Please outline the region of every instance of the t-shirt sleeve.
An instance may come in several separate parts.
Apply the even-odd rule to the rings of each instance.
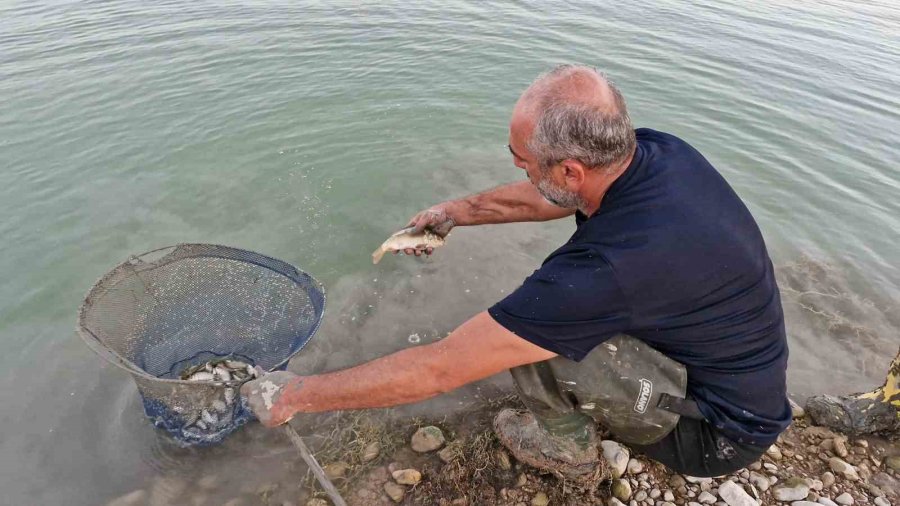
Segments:
[[[487,312],[503,327],[534,344],[578,362],[597,345],[626,329],[629,321],[628,305],[616,279],[612,268],[602,255],[588,248],[573,248],[553,255],[518,288],[507,297],[490,308]]]

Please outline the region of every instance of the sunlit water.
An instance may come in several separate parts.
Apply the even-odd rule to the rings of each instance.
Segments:
[[[237,434],[221,447],[197,452],[176,451],[145,422],[131,380],[93,355],[74,337],[74,314],[86,289],[103,273],[132,254],[179,242],[213,242],[251,249],[295,263],[329,286],[329,307],[323,329],[292,368],[306,372],[339,368],[408,346],[411,333],[429,343],[507,293],[573,230],[572,222],[456,230],[445,248],[428,261],[389,258],[373,268],[369,252],[418,209],[442,200],[521,178],[505,149],[508,115],[517,95],[534,76],[558,62],[581,61],[602,67],[623,88],[636,124],[675,133],[699,148],[721,171],[754,211],[780,272],[791,341],[790,388],[797,395],[864,390],[878,382],[900,339],[899,199],[900,123],[900,11],[888,2],[700,2],[696,3],[442,2],[384,5],[362,2],[125,2],[7,2],[0,5],[0,339],[0,491],[8,504],[97,504],[139,487],[166,489],[159,477],[215,472],[233,478],[210,497],[228,497],[296,472],[297,458],[284,440],[257,427]],[[455,397],[421,404],[421,413],[447,413],[476,392],[469,388]]]

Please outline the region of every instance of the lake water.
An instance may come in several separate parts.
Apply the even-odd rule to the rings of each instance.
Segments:
[[[505,150],[508,115],[519,93],[539,73],[560,62],[584,62],[603,68],[620,85],[636,124],[679,134],[707,156],[747,202],[765,235],[784,290],[791,348],[790,389],[797,396],[858,391],[874,387],[900,342],[900,198],[900,11],[890,1],[722,1],[633,3],[497,1],[405,2],[149,2],[127,1],[10,1],[0,4],[0,342],[0,488],[5,504],[96,504],[143,486],[164,498],[166,477],[213,471],[233,478],[222,484],[221,498],[288,472],[296,459],[284,439],[253,426],[213,450],[177,451],[144,420],[131,379],[92,354],[74,334],[75,313],[85,292],[98,277],[130,255],[178,242],[212,242],[247,248],[291,262],[315,275],[329,287],[329,305],[323,329],[292,367],[301,372],[348,366],[409,345],[411,333],[429,343],[509,292],[573,231],[572,221],[459,230],[432,259],[389,258],[373,268],[368,254],[390,233],[427,205],[523,177]],[[429,414],[448,412],[478,393],[475,388],[413,408]],[[500,376],[484,385],[508,385]]]

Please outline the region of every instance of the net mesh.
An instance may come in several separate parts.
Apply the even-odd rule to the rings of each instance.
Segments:
[[[289,359],[303,347],[317,330],[324,312],[325,296],[323,286],[310,276],[284,262],[252,252],[222,246],[202,244],[183,244],[134,257],[118,266],[96,283],[87,296],[79,312],[78,332],[97,353],[132,374],[142,398],[145,412],[155,425],[166,430],[182,445],[215,444],[252,418],[252,413],[236,393],[241,382],[184,381],[179,376],[187,368],[227,357],[268,371],[284,369]]]

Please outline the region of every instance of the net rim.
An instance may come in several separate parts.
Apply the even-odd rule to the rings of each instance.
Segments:
[[[318,331],[323,321],[327,305],[327,294],[324,284],[308,273],[285,261],[249,250],[211,243],[179,243],[148,251],[138,255],[132,255],[111,269],[94,283],[85,296],[78,310],[76,330],[79,336],[91,350],[108,362],[132,375],[162,383],[177,385],[199,385],[238,386],[246,382],[241,380],[221,381],[193,381],[158,377],[148,373],[135,364],[104,344],[96,335],[87,328],[85,320],[90,301],[101,293],[105,293],[106,284],[122,269],[139,265],[164,265],[168,257],[181,249],[196,247],[221,249],[237,253],[249,253],[288,266],[309,278],[322,294],[322,309],[307,339],[302,345],[283,360],[264,371],[271,372],[285,365],[305,347]],[[208,254],[202,256],[212,258],[220,258],[254,264],[254,262]],[[158,255],[152,262],[145,262],[142,258]]]

